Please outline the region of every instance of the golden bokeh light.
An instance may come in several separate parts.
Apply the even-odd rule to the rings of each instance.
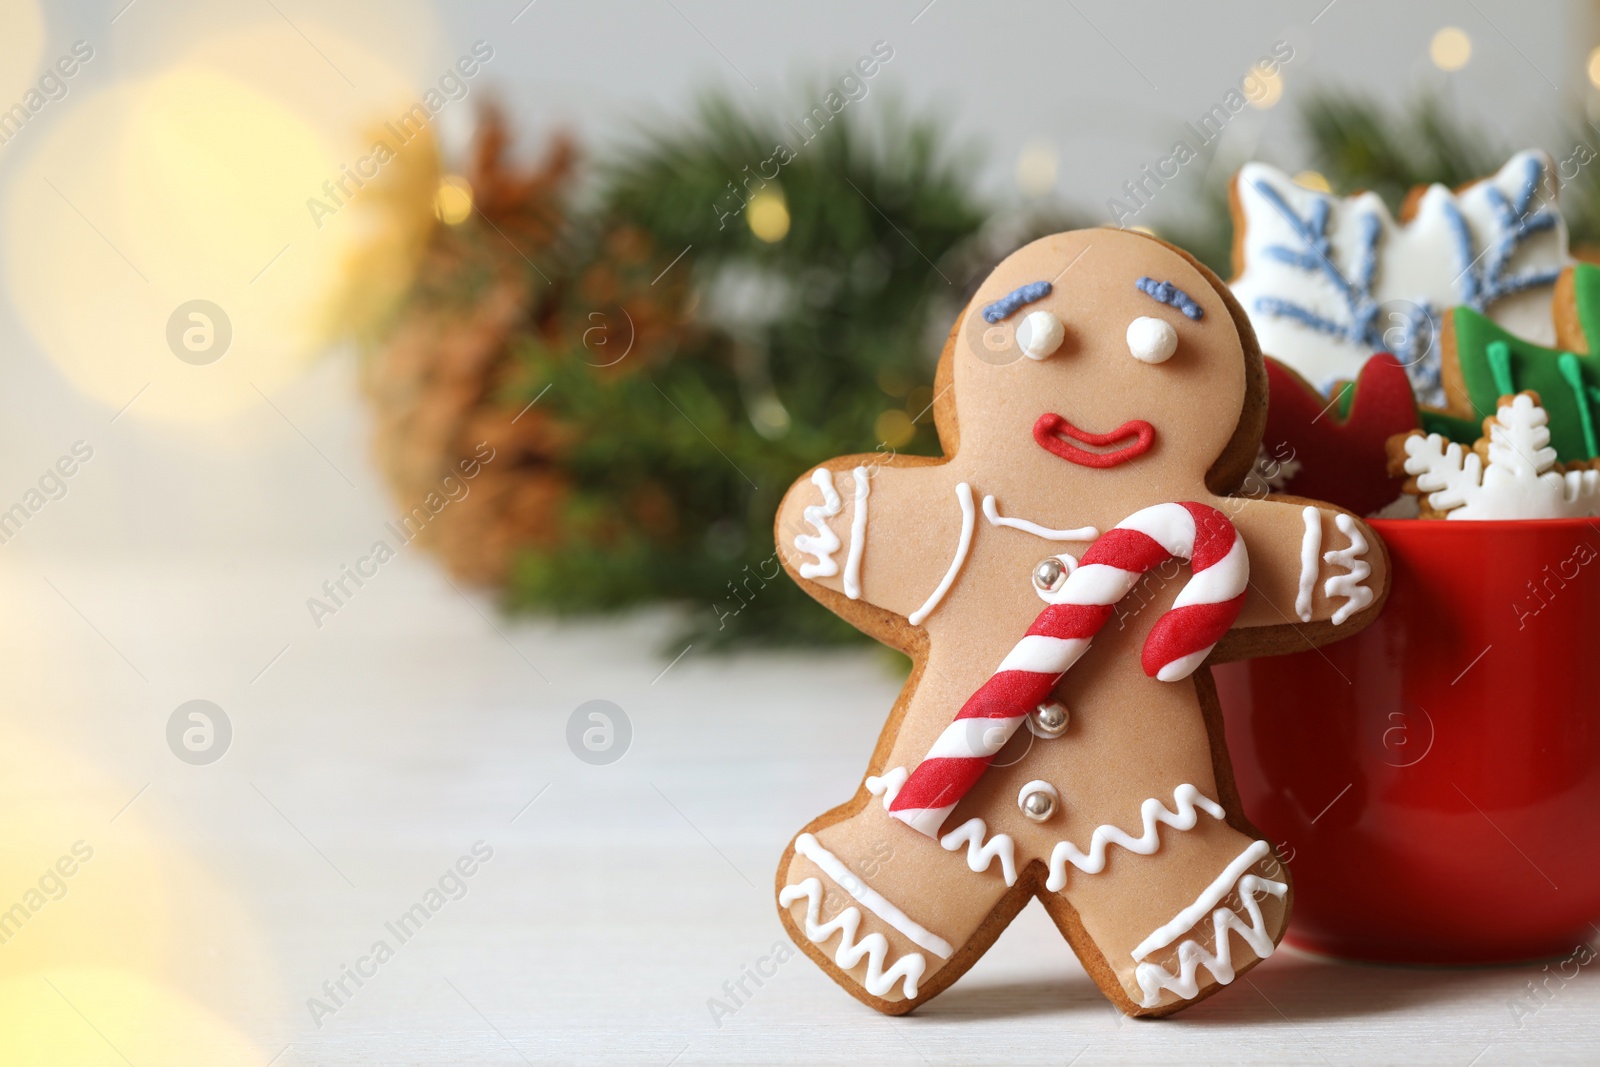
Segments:
[[[753,195],[746,209],[746,221],[753,235],[763,242],[774,243],[782,240],[790,230],[791,221],[785,198],[780,188],[774,186],[760,190]]]
[[[1437,31],[1430,42],[1429,52],[1432,62],[1440,69],[1447,72],[1457,71],[1465,67],[1470,60],[1472,52],[1472,42],[1467,33],[1458,27],[1444,27]]]
[[[31,731],[19,710],[15,685],[0,708],[0,723],[8,742],[0,748],[0,908],[6,918],[0,940],[0,1062],[48,1065],[122,1063],[83,1020],[89,1019],[135,1063],[261,1063],[269,1055],[218,1020],[250,1006],[281,1001],[256,928],[226,889],[168,832],[160,798],[146,795],[119,813],[137,787]],[[208,969],[212,952],[232,961],[248,979],[222,992],[193,981]],[[64,690],[51,697],[53,710],[73,719],[79,695]]]
[[[1589,54],[1586,67],[1587,77],[1593,87],[1600,89],[1600,47],[1596,47]]]
[[[215,421],[260,404],[339,338],[360,334],[404,293],[431,226],[437,162],[433,128],[416,122],[397,137],[393,125],[418,94],[377,61],[339,45],[340,62],[362,75],[363,94],[331,94],[337,105],[293,79],[274,82],[272,55],[306,43],[271,30],[210,40],[189,61],[79,100],[56,117],[11,184],[4,210],[4,254],[13,302],[29,331],[76,387],[116,411],[140,395],[130,414],[141,419]],[[180,352],[172,336],[187,336],[194,301],[206,301],[204,326],[229,342],[209,350]]]
[[[889,409],[882,412],[875,421],[874,433],[884,444],[892,448],[902,447],[910,442],[915,435],[916,427],[911,416],[901,409]]]
[[[156,80],[141,94],[128,124],[118,158],[120,235],[129,241],[129,254],[152,281],[228,305],[239,338],[261,337],[264,355],[301,355],[318,342],[303,309],[337,284],[336,263],[305,239],[306,201],[310,195],[327,196],[324,187],[339,168],[335,148],[305,122],[271,98],[221,73],[203,67],[181,69]]]
[[[1258,63],[1247,70],[1247,77],[1260,87],[1260,91],[1247,99],[1252,107],[1262,110],[1270,109],[1282,99],[1285,84],[1280,70],[1268,71]]]
[[[435,216],[447,225],[459,225],[471,217],[473,206],[473,196],[470,184],[465,177],[458,175],[446,175],[440,179],[434,196],[433,205]]]
[[[1293,181],[1304,188],[1324,193],[1332,193],[1331,185],[1326,177],[1318,171],[1312,170],[1303,170],[1293,176]]]
[[[20,979],[0,980],[0,1032],[7,1063],[46,1067],[135,1064],[205,1064],[220,1067],[259,1067],[270,1054],[184,995],[139,973],[121,969],[93,967],[49,970]]]
[[[323,341],[368,336],[405,292],[434,223],[433,198],[438,178],[436,126],[445,118],[468,122],[483,76],[456,81],[459,96],[437,97],[455,115],[433,116],[421,123],[416,108],[426,93],[437,90],[443,64],[438,58],[431,10],[420,0],[352,0],[289,26],[279,20],[218,33],[194,42],[184,56],[183,65],[219,72],[279,104],[328,144],[335,162],[317,181],[335,186],[301,191],[299,197],[301,229],[316,239],[306,247],[327,253],[339,284],[307,312],[310,335]]]
[[[298,256],[289,235],[304,196],[337,164],[311,131],[265,97],[208,70],[182,70],[147,84],[111,90],[68,114],[13,182],[6,209],[6,261],[14,302],[25,326],[81,390],[117,410],[144,388],[138,415],[202,420],[221,418],[259,401],[255,388],[271,391],[293,376],[314,349],[306,303],[336,284],[332,257],[303,240]],[[167,345],[167,322],[179,305],[200,298],[221,308],[231,326],[231,344],[202,369],[179,360]]]
[[[45,30],[43,15],[36,0],[0,0],[0,24],[5,30],[0,35],[0,108],[9,108],[18,101],[43,73]]]

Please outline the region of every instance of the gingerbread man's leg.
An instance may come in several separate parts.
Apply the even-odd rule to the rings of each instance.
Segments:
[[[1213,993],[1273,953],[1287,923],[1289,879],[1268,842],[1228,825],[1198,791],[1185,795],[1184,782],[1164,797],[1151,797],[1126,829],[1132,841],[1159,839],[1159,847],[1150,857],[1114,847],[1103,871],[1093,876],[1068,868],[1066,890],[1041,897],[1105,993],[1129,1015],[1163,1015]],[[1160,824],[1160,812],[1175,814],[1179,829]],[[1159,814],[1153,824],[1148,813]]]
[[[1018,877],[1010,840],[946,834],[946,844],[910,830],[887,814],[886,804],[874,799],[853,816],[797,836],[780,867],[777,882],[781,914],[793,940],[858,999],[888,1014],[902,1014],[943,989],[970,967],[1029,898],[1026,888],[1013,889]],[[887,798],[903,779],[893,775],[868,781]]]
[[[1287,922],[1292,890],[1288,872],[1239,811],[1232,789],[1215,690],[1205,670],[1180,684],[1145,687],[1138,705],[1101,708],[1097,693],[1140,691],[1133,664],[1138,630],[1103,632],[1096,649],[1105,657],[1065,680],[1063,688],[1077,713],[1079,747],[1043,754],[1065,761],[1055,772],[1067,780],[1089,781],[1081,755],[1102,766],[1135,749],[1144,798],[1134,819],[1128,783],[1095,785],[1070,797],[1094,817],[1067,823],[1065,839],[1052,848],[1045,904],[1113,1000],[1135,1014],[1162,1015],[1215,991],[1273,952]],[[1380,542],[1353,516],[1301,501],[1219,500],[1251,545],[1251,590],[1236,627],[1219,645],[1217,659],[1272,646],[1261,637],[1271,627],[1282,651],[1334,637],[1347,622],[1357,628],[1380,609],[1387,584],[1387,560]],[[1292,618],[1304,625],[1296,632],[1282,625]]]
[[[1131,1015],[1162,1015],[1214,992],[1272,953],[1287,923],[1290,882],[1271,846],[1244,820],[1231,787],[1213,687],[1206,671],[1177,682],[1138,684],[1137,634],[1106,634],[1080,676],[1065,678],[1060,695],[1073,710],[1072,726],[1062,738],[1033,746],[1026,761],[998,776],[990,789],[1016,793],[1023,778],[1047,781],[1060,792],[1059,813],[1041,827],[1047,837],[1016,828],[1019,845],[1043,867],[1039,897],[1106,995]],[[974,795],[974,803],[996,806],[1000,796]],[[1139,692],[1137,702],[1107,695]]]

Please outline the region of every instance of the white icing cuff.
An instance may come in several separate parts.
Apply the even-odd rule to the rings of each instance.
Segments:
[[[816,535],[800,534],[794,538],[794,546],[799,553],[816,556],[816,561],[803,563],[799,569],[801,576],[808,579],[833,576],[838,573],[838,566],[832,555],[840,546],[840,542],[827,523],[828,519],[838,515],[842,509],[842,501],[834,487],[831,470],[818,467],[812,474],[812,481],[822,493],[823,501],[822,505],[809,505],[803,509],[803,519],[816,530]]]
[[[1131,952],[1135,962],[1167,946],[1198,923],[1210,909],[1228,893],[1244,872],[1270,852],[1270,846],[1264,841],[1258,840],[1249,846],[1227,866],[1193,903],[1178,913],[1174,918],[1152,933]]]
[[[854,511],[852,517],[849,546],[843,580],[844,591],[849,599],[855,600],[860,598],[860,573],[866,530],[868,497],[870,488],[868,470],[863,466],[858,466],[853,470],[854,488]]]
[[[833,854],[823,847],[814,835],[807,833],[799,836],[795,843],[796,851],[817,865],[834,881],[871,912],[919,946],[943,958],[948,958],[954,954],[954,948],[949,942],[928,930],[911,918],[902,910],[870,887]]]
[[[1229,932],[1237,932],[1259,959],[1270,958],[1276,947],[1260,909],[1258,896],[1272,895],[1281,898],[1287,893],[1287,884],[1247,874],[1237,881],[1238,892],[1249,920],[1248,924],[1229,908],[1220,906],[1212,914],[1215,943],[1214,952],[1192,938],[1182,941],[1178,949],[1179,973],[1175,975],[1155,963],[1140,962],[1135,969],[1135,979],[1143,994],[1142,1007],[1151,1008],[1159,1006],[1164,991],[1170,991],[1186,1001],[1199,994],[1198,968],[1205,966],[1219,985],[1231,984],[1236,975]]]
[[[1319,573],[1319,559],[1321,551],[1321,514],[1319,508],[1308,506],[1301,512],[1305,528],[1301,549],[1301,567],[1296,600],[1296,613],[1302,622],[1310,622],[1313,616],[1313,598],[1316,580]]]
[[[1372,590],[1364,584],[1371,571],[1369,564],[1362,558],[1368,549],[1368,545],[1358,526],[1349,515],[1338,513],[1335,518],[1337,527],[1350,540],[1347,548],[1325,552],[1324,559],[1328,564],[1346,569],[1346,573],[1329,577],[1324,586],[1325,595],[1330,598],[1343,597],[1346,601],[1335,612],[1332,618],[1333,625],[1341,625],[1353,614],[1362,610],[1371,604],[1374,598]]]
[[[822,891],[820,880],[813,877],[794,885],[788,885],[779,894],[780,905],[787,908],[802,897],[808,898],[803,932],[810,941],[817,944],[826,943],[836,932],[841,934],[841,942],[834,956],[835,964],[846,971],[867,960],[867,973],[862,984],[874,996],[883,997],[890,993],[897,982],[903,981],[904,995],[911,1000],[917,996],[918,984],[926,969],[926,959],[919,952],[908,953],[886,969],[889,947],[887,940],[881,933],[873,933],[857,941],[862,912],[854,907],[847,907],[828,923],[820,923]]]

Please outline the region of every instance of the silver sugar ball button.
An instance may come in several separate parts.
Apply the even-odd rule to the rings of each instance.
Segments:
[[[1041,791],[1028,794],[1023,801],[1022,808],[1023,814],[1031,820],[1038,822],[1046,821],[1053,813],[1055,806],[1055,799],[1048,794]]]
[[[1057,807],[1059,798],[1057,790],[1048,782],[1041,780],[1028,781],[1018,793],[1018,805],[1024,817],[1035,822],[1043,822],[1051,818]]]
[[[1053,557],[1048,557],[1037,564],[1033,572],[1033,582],[1038,589],[1048,592],[1055,592],[1061,589],[1067,579],[1067,569],[1060,559]]]
[[[1067,729],[1070,718],[1069,711],[1065,705],[1055,701],[1050,701],[1037,706],[1031,714],[1031,725],[1036,735],[1048,738],[1058,737]]]

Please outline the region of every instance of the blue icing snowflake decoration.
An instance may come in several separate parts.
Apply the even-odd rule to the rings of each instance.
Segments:
[[[1457,262],[1461,269],[1463,303],[1483,313],[1495,301],[1522,291],[1554,283],[1561,268],[1533,269],[1507,277],[1506,265],[1525,239],[1534,234],[1554,229],[1558,222],[1558,215],[1546,205],[1530,213],[1532,200],[1543,177],[1543,164],[1536,158],[1528,158],[1525,178],[1513,204],[1498,187],[1489,184],[1484,192],[1502,227],[1499,235],[1484,253],[1474,256],[1471,234],[1458,206],[1454,202],[1446,204],[1446,215],[1457,243]]]
[[[1304,326],[1373,351],[1391,351],[1405,366],[1421,403],[1443,403],[1437,323],[1443,310],[1428,299],[1378,301],[1373,294],[1379,268],[1379,245],[1386,229],[1377,213],[1367,210],[1359,216],[1358,249],[1350,271],[1342,271],[1335,262],[1329,230],[1333,200],[1318,196],[1305,217],[1298,214],[1274,187],[1258,179],[1252,187],[1287,223],[1299,241],[1298,247],[1271,244],[1261,251],[1266,257],[1301,271],[1323,275],[1343,300],[1345,316],[1338,320],[1287,298],[1260,295],[1254,303],[1254,311],[1293,320]],[[1483,251],[1476,250],[1469,226],[1454,199],[1444,204],[1444,214],[1453,243],[1459,303],[1481,312],[1506,297],[1555,282],[1560,266],[1508,273],[1508,264],[1528,237],[1557,228],[1560,216],[1541,200],[1535,208],[1535,196],[1544,177],[1544,163],[1531,155],[1513,199],[1492,183],[1485,183],[1483,194],[1497,221],[1498,233]]]

